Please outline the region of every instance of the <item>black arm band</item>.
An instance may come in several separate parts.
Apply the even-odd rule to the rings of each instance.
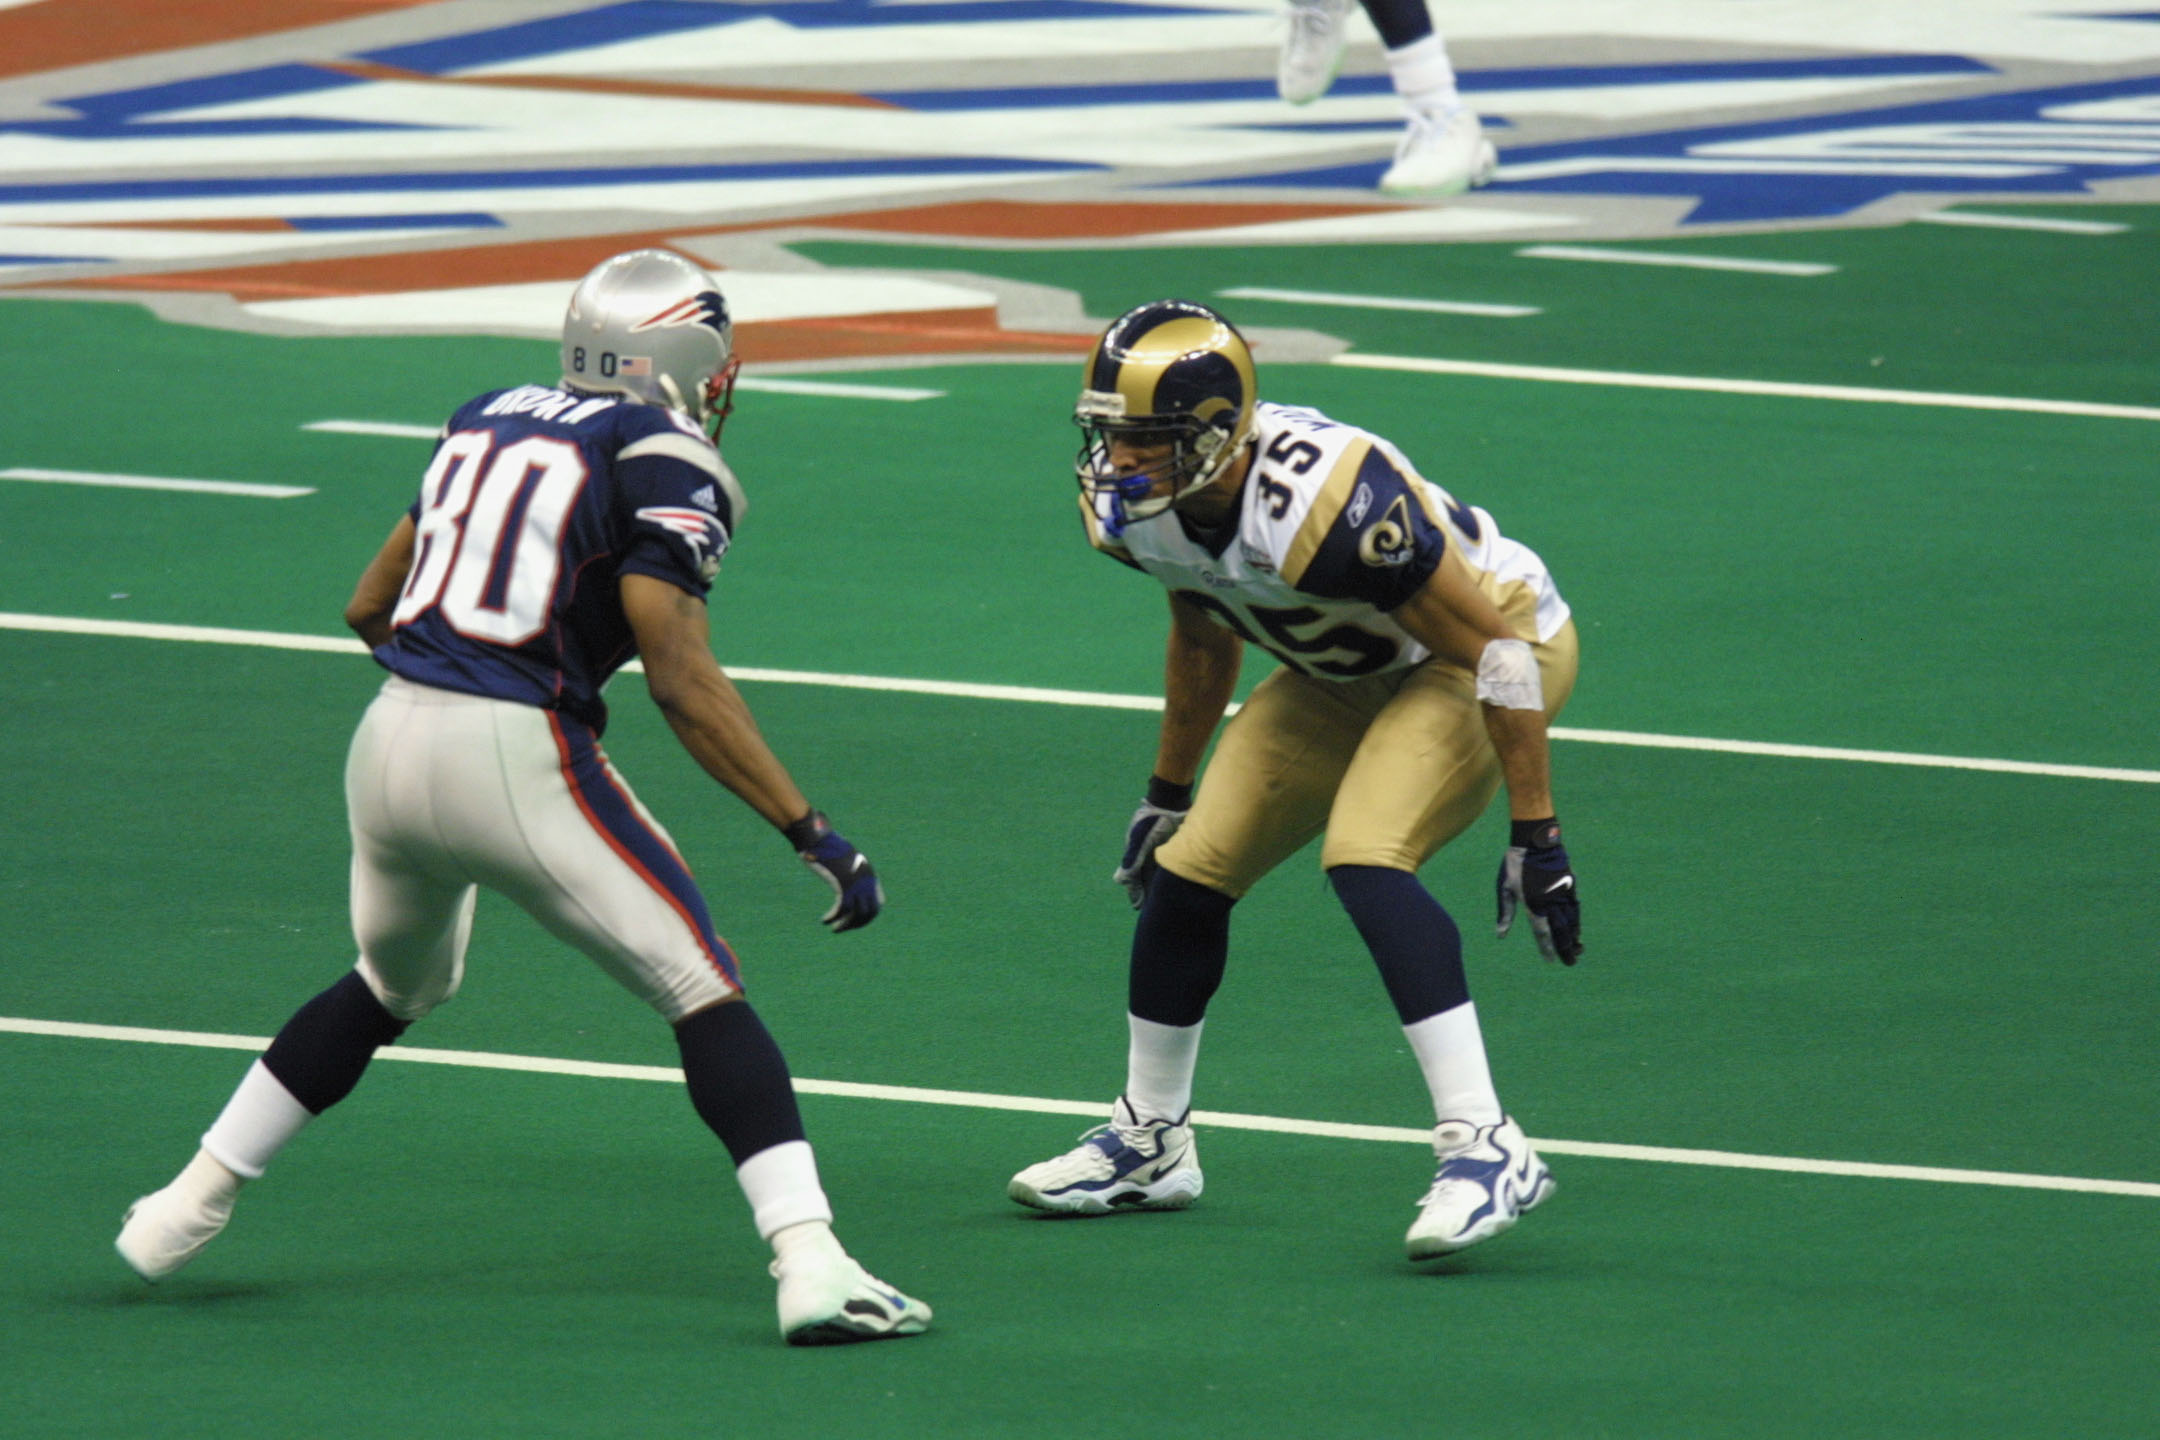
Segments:
[[[803,817],[785,827],[782,832],[795,851],[799,853],[807,851],[833,829],[825,816],[813,809]]]
[[[1193,792],[1192,784],[1177,784],[1152,775],[1147,788],[1145,800],[1147,804],[1160,809],[1182,811],[1190,808]]]
[[[1510,827],[1510,846],[1515,848],[1544,849],[1555,847],[1561,844],[1561,833],[1558,819],[1549,817],[1544,819],[1512,820]]]

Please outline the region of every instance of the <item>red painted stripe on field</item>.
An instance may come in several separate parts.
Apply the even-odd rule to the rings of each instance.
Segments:
[[[0,12],[0,77],[16,76],[359,19],[380,12],[417,7],[435,0],[213,0],[43,0]]]

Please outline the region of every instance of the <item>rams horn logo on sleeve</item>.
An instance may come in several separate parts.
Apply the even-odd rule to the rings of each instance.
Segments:
[[[1406,564],[1415,554],[1410,531],[1407,496],[1399,495],[1379,520],[1375,522],[1361,535],[1358,546],[1359,557],[1367,566],[1390,567]]]

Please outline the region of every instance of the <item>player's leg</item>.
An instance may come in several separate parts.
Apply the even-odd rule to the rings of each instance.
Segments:
[[[920,1334],[930,1323],[931,1308],[874,1278],[846,1253],[831,1231],[832,1214],[801,1119],[784,1055],[755,1010],[743,997],[734,955],[714,931],[703,896],[673,844],[590,737],[576,725],[532,712],[536,726],[517,715],[502,715],[505,766],[518,822],[512,834],[497,834],[487,865],[491,882],[561,938],[590,956],[673,1025],[692,1106],[728,1150],[760,1235],[774,1248],[780,1327],[789,1344],[828,1344]]]
[[[1289,0],[1286,30],[1278,58],[1278,93],[1291,104],[1306,104],[1327,92],[1340,67],[1350,15],[1357,0]]]
[[[1009,1197],[1033,1208],[1064,1214],[1100,1215],[1126,1209],[1182,1209],[1201,1193],[1202,1181],[1189,1114],[1205,1011],[1225,973],[1231,908],[1260,878],[1319,831],[1334,788],[1381,693],[1369,685],[1338,686],[1279,671],[1259,685],[1226,729],[1207,768],[1185,823],[1162,848],[1135,927],[1128,986],[1129,1074],[1107,1124],[1085,1134],[1079,1147],[1019,1172],[1008,1186]]]
[[[181,1268],[224,1228],[241,1184],[261,1177],[271,1160],[312,1120],[351,1093],[377,1050],[456,989],[473,913],[473,886],[416,851],[386,801],[378,767],[391,748],[406,750],[417,759],[424,746],[394,696],[373,706],[355,738],[346,773],[354,844],[350,907],[361,954],[358,966],[299,1008],[249,1070],[205,1136],[197,1155],[171,1184],[138,1200],[129,1210],[116,1246],[133,1269],[152,1282]]]
[[[1552,1192],[1551,1175],[1498,1100],[1462,959],[1460,931],[1415,875],[1419,864],[1475,821],[1499,787],[1500,776],[1468,672],[1430,663],[1412,674],[1370,727],[1336,799],[1322,858],[1332,884],[1374,958],[1434,1102],[1437,1172],[1406,1242],[1413,1258],[1449,1253],[1497,1234]],[[1575,670],[1572,629],[1538,648],[1554,713],[1572,688]]]
[[[1361,0],[1382,40],[1394,89],[1404,104],[1408,120],[1393,163],[1381,178],[1380,189],[1391,194],[1434,197],[1457,193],[1488,182],[1497,167],[1497,156],[1474,111],[1462,101],[1444,41],[1435,29],[1425,0]]]

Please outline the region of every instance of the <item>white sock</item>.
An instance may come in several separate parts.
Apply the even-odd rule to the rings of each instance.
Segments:
[[[806,1220],[782,1228],[768,1237],[776,1258],[785,1261],[797,1255],[821,1255],[831,1259],[842,1258],[846,1254],[826,1221]]]
[[[1435,33],[1399,49],[1390,49],[1385,52],[1395,90],[1407,107],[1413,110],[1450,114],[1462,107],[1453,68],[1440,35]]]
[[[1190,1026],[1170,1026],[1128,1015],[1130,1037],[1127,1081],[1124,1096],[1138,1119],[1181,1120],[1189,1111],[1203,1021]]]
[[[314,1117],[258,1059],[251,1067],[201,1143],[205,1152],[242,1179],[259,1179],[270,1161]]]
[[[811,1221],[830,1226],[832,1211],[820,1183],[813,1153],[807,1141],[792,1141],[774,1145],[753,1155],[737,1168],[737,1179],[753,1211],[753,1219],[761,1237],[772,1242],[781,1230]]]
[[[1431,1093],[1437,1121],[1464,1120],[1480,1126],[1498,1122],[1504,1117],[1491,1077],[1473,1002],[1466,1002],[1403,1028]]]
[[[200,1210],[211,1211],[228,1210],[237,1191],[247,1178],[234,1172],[206,1150],[200,1150],[170,1186],[188,1197]]]

